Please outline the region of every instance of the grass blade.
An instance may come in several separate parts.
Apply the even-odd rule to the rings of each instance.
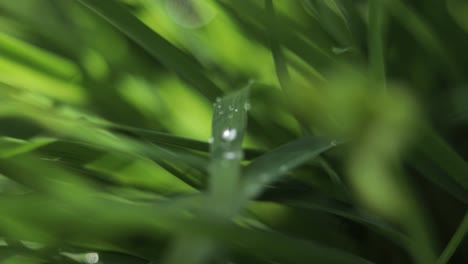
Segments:
[[[452,238],[437,261],[436,263],[439,264],[444,264],[449,263],[449,261],[451,257],[454,253],[459,245],[463,240],[468,232],[468,213],[466,213],[460,225],[456,231]]]
[[[370,67],[371,72],[373,81],[374,81],[385,86],[385,61],[384,54],[385,20],[385,9],[383,3],[379,0],[372,0],[368,2],[369,7],[368,14],[369,19],[368,34],[368,40]]]
[[[248,99],[250,87],[246,87],[238,92],[228,96],[216,99],[213,116],[212,127],[211,161],[209,169],[210,176],[208,190],[208,198],[206,211],[217,218],[229,218],[235,213],[237,197],[237,193],[241,172],[241,168],[240,164],[243,159],[242,143],[247,123]],[[215,246],[214,242],[203,236],[181,236],[176,239],[164,262],[168,264],[188,263],[195,264],[204,263],[209,256],[214,252]]]
[[[220,89],[208,78],[204,74],[200,69],[199,63],[192,57],[188,55],[173,45],[161,36],[152,30],[137,18],[130,13],[121,5],[115,1],[76,0],[96,12],[132,40],[144,49],[167,68],[175,71],[181,78],[194,87],[202,94],[212,101],[221,94]]]
[[[330,140],[308,137],[284,145],[270,152],[265,154],[254,160],[245,168],[241,190],[244,199],[250,199],[256,196],[263,190],[264,186],[273,182],[293,169],[302,164],[316,157],[320,154],[332,148],[334,145]]]

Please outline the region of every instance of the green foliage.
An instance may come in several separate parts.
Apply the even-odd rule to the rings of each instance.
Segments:
[[[19,0],[0,2],[0,263],[40,264],[77,263],[170,263],[392,263],[465,263],[467,255],[468,150],[467,132],[468,124],[467,92],[468,46],[467,5],[464,1],[338,0],[299,0],[295,1],[259,0],[234,1],[230,0]]]

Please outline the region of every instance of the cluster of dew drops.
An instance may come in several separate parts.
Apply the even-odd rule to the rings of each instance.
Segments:
[[[237,137],[237,130],[234,128],[228,128],[224,129],[221,135],[221,139],[225,142],[230,142],[234,141]],[[232,119],[235,113],[239,112],[239,108],[237,108],[229,104],[228,108],[229,112],[228,117],[230,119]],[[218,97],[213,105],[216,108],[221,109],[222,107],[221,103],[222,99]],[[243,106],[243,110],[248,112],[251,108],[251,104],[247,101]],[[211,145],[214,141],[214,138],[212,137],[208,141]],[[225,111],[221,110],[217,113],[220,115],[224,115],[224,112]]]
[[[222,141],[228,143],[232,142],[237,138],[238,134],[238,133],[237,129],[228,127],[224,129],[221,133],[220,137]],[[231,119],[235,116],[233,115],[241,110],[231,105],[229,105],[227,110],[229,111],[227,118]],[[218,114],[220,115],[224,115],[224,111],[220,109],[222,108],[222,107],[221,103],[222,99],[218,97],[213,105],[213,106],[219,110]],[[235,159],[238,155],[237,153],[231,152],[227,152],[222,156],[226,159]],[[243,110],[248,112],[251,108],[251,104],[247,101],[243,106]],[[211,144],[214,142],[214,138],[212,137],[207,141]]]

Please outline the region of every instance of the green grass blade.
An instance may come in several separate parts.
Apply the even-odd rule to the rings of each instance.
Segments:
[[[409,6],[400,0],[385,0],[381,2],[384,3],[389,13],[398,19],[407,30],[415,37],[422,47],[426,49],[445,65],[450,69],[451,77],[456,79],[460,79],[459,67],[454,64],[455,61],[447,50],[442,41],[442,38],[436,34],[423,18]]]
[[[76,0],[96,12],[124,34],[140,46],[169,69],[175,71],[181,78],[194,87],[202,94],[211,100],[213,100],[222,93],[220,90],[200,69],[200,64],[192,57],[188,55],[173,45],[161,36],[152,30],[117,2],[108,0],[104,1],[86,0]]]
[[[236,93],[228,96],[221,99],[215,104],[212,125],[212,136],[213,142],[211,148],[210,183],[209,182],[211,205],[214,212],[219,211],[222,215],[226,214],[230,215],[236,199],[240,176],[240,163],[243,159],[242,143],[247,123],[247,112],[250,108],[248,99],[250,88],[249,86]]]
[[[12,37],[0,32],[0,56],[7,59],[23,65],[26,65],[37,70],[53,77],[69,81],[71,80],[80,78],[81,73],[76,65],[67,60],[56,55],[29,44],[21,40]]]
[[[417,171],[424,177],[431,182],[439,187],[443,190],[448,194],[452,196],[464,204],[468,204],[468,193],[464,187],[459,184],[452,178],[448,172],[433,162],[432,159],[428,158],[427,154],[421,153],[415,153],[409,160],[409,165]]]
[[[385,73],[385,58],[384,54],[385,24],[385,8],[383,3],[379,0],[370,0],[368,4],[369,5],[368,16],[369,20],[368,31],[369,62],[370,69],[372,76],[373,81],[384,86],[386,78]]]
[[[457,248],[463,240],[468,232],[468,213],[466,213],[460,225],[456,231],[452,238],[444,250],[439,258],[436,263],[439,264],[444,264],[449,263],[449,261],[451,257],[455,252]]]
[[[434,130],[429,127],[424,127],[421,141],[417,147],[418,151],[422,153],[425,157],[447,173],[450,177],[462,187],[466,190],[468,190],[468,163],[445,142]]]
[[[211,215],[218,217],[230,217],[235,213],[237,197],[237,193],[241,171],[241,162],[243,158],[242,142],[247,124],[248,98],[251,87],[247,87],[231,95],[221,98],[216,99],[212,122],[212,132],[211,161],[209,169],[210,178],[208,188],[208,198],[206,211]],[[163,263],[172,264],[185,263],[198,264],[205,263],[206,259],[212,254],[215,248],[214,242],[202,236],[182,236],[176,238],[173,245]]]
[[[327,66],[336,61],[331,51],[323,45],[315,42],[318,38],[310,39],[310,32],[302,32],[290,21],[283,16],[277,15],[278,20],[275,29],[278,42],[300,57],[313,67],[319,73],[325,65]],[[218,0],[219,4],[242,29],[252,38],[258,41],[265,46],[269,46],[268,39],[268,33],[261,25],[268,25],[271,18],[264,10],[254,4],[249,2],[237,3],[233,1]],[[319,35],[325,39],[328,37],[322,32],[315,32],[315,36]],[[332,46],[329,41],[324,45]]]
[[[243,199],[250,199],[256,196],[263,190],[264,186],[273,182],[293,169],[306,162],[316,157],[320,154],[332,148],[334,145],[330,140],[308,137],[287,144],[267,153],[252,161],[246,168],[244,172],[241,191]]]
[[[0,137],[0,158],[9,158],[18,155],[24,154],[30,152],[34,150],[51,144],[56,141],[56,139],[50,138],[38,138],[32,139],[28,141],[12,138],[4,137]]]

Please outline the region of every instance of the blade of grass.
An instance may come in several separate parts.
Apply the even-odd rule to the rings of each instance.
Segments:
[[[250,85],[236,93],[221,99],[215,106],[212,125],[212,137],[213,141],[211,149],[210,181],[209,185],[212,202],[210,205],[215,212],[218,212],[222,215],[226,214],[228,215],[232,214],[231,210],[235,199],[240,178],[240,163],[244,157],[242,143],[247,123],[247,112],[250,108],[248,100]]]
[[[468,166],[467,162],[446,143],[433,129],[428,126],[424,126],[422,129],[422,135],[421,142],[417,145],[417,150],[429,160],[445,171],[453,180],[466,190],[468,190]]]
[[[368,31],[369,62],[371,73],[371,77],[373,81],[385,88],[385,68],[384,47],[385,25],[385,9],[383,3],[379,0],[370,0],[368,4],[368,16],[369,20]]]
[[[362,264],[370,262],[350,254],[278,233],[241,228],[222,220],[213,218],[188,218],[176,208],[165,208],[152,205],[139,205],[122,203],[106,199],[101,199],[99,195],[91,195],[83,192],[79,199],[68,199],[64,195],[60,201],[39,195],[34,195],[18,197],[1,197],[0,204],[4,213],[0,217],[1,229],[5,230],[14,225],[16,230],[23,226],[32,226],[36,233],[30,231],[15,234],[37,239],[34,234],[38,235],[37,230],[47,230],[48,235],[38,240],[42,240],[46,237],[61,237],[70,242],[74,241],[85,241],[90,238],[115,242],[126,237],[125,234],[131,230],[139,230],[154,237],[164,231],[181,235],[206,236],[222,243],[233,249],[238,249],[268,259],[275,259],[282,260],[286,263],[337,263]],[[22,169],[29,169],[25,174],[32,175],[27,163],[22,165]],[[81,232],[70,233],[69,225],[73,226]],[[48,169],[36,163],[35,169]],[[90,214],[94,217],[92,222],[84,216]],[[7,165],[19,165],[16,161]],[[33,206],[35,210],[24,210]],[[68,210],[62,210],[66,203]],[[146,257],[151,256],[147,251]],[[151,257],[147,258],[157,260]]]
[[[236,198],[241,172],[241,162],[243,159],[242,143],[247,123],[248,99],[250,87],[246,87],[238,92],[223,98],[217,99],[214,108],[212,128],[211,160],[209,170],[210,178],[209,180],[207,205],[206,211],[217,218],[230,218],[234,213]],[[171,264],[186,263],[196,264],[205,262],[215,250],[216,246],[214,242],[203,236],[182,236],[176,238],[163,263]]]
[[[434,55],[445,65],[450,69],[451,77],[457,80],[463,79],[458,66],[454,64],[455,61],[444,46],[443,42],[441,41],[441,37],[436,35],[424,19],[419,14],[406,4],[399,0],[383,0],[384,5],[386,6],[389,13],[397,18],[408,31],[413,34],[417,41],[419,41],[423,48],[425,48]]]
[[[291,92],[291,87],[293,84],[290,77],[286,60],[282,52],[280,43],[278,41],[278,37],[275,29],[279,27],[278,26],[274,5],[272,0],[265,0],[266,11],[270,17],[267,26],[267,30],[270,34],[269,39],[271,52],[273,56],[277,78],[279,82],[281,88],[287,97]],[[339,178],[336,173],[328,163],[323,157],[319,157],[320,161],[322,165],[329,173],[330,177],[338,183],[341,182]],[[302,131],[302,135],[309,135],[312,133],[308,127],[301,119],[298,115],[294,115]]]
[[[184,80],[195,88],[208,99],[213,100],[221,94],[221,90],[205,75],[201,69],[200,65],[196,60],[173,45],[161,36],[152,30],[122,6],[122,5],[115,1],[76,0],[97,13],[128,37],[140,46],[169,69],[174,71]]]
[[[11,61],[33,68],[50,76],[64,80],[70,80],[79,78],[81,74],[77,66],[63,58],[56,55],[33,46],[25,42],[7,35],[1,32],[0,33],[0,52],[1,56]]]
[[[12,138],[4,137],[0,137],[0,158],[7,158],[26,153],[30,152],[34,150],[50,144],[57,141],[56,139],[50,138],[36,138],[28,141]]]
[[[103,128],[107,128],[111,130],[116,132],[120,132],[141,137],[157,145],[161,144],[183,148],[186,148],[198,151],[205,152],[209,152],[210,145],[209,142],[204,142],[182,137],[167,133],[152,130],[144,129],[128,126],[116,124],[110,124],[108,125],[104,125]],[[245,149],[245,158],[248,160],[260,156],[264,152],[256,149]]]
[[[328,66],[332,63],[336,62],[331,51],[319,45],[312,40],[308,38],[309,33],[305,35],[298,34],[297,30],[292,30],[283,24],[288,24],[285,18],[281,17],[278,21],[276,31],[276,35],[278,38],[278,42],[280,43],[303,59],[313,67],[317,72],[321,72],[324,66]],[[268,37],[262,25],[268,25],[271,18],[266,14],[264,10],[248,2],[238,3],[230,1],[218,0],[219,4],[242,29],[252,38],[267,46],[269,45],[268,41]],[[326,36],[321,35],[325,40]],[[251,19],[255,19],[252,23]]]
[[[245,168],[241,185],[241,196],[244,202],[253,198],[259,194],[264,189],[265,185],[270,184],[293,169],[306,162],[316,157],[320,154],[334,147],[335,143],[331,142],[328,140],[310,137],[306,137],[279,147],[272,151],[265,154],[254,160]]]
[[[436,264],[444,264],[449,263],[449,261],[452,256],[455,252],[460,243],[462,242],[468,232],[468,213],[466,213],[460,225],[446,247],[437,261]]]

